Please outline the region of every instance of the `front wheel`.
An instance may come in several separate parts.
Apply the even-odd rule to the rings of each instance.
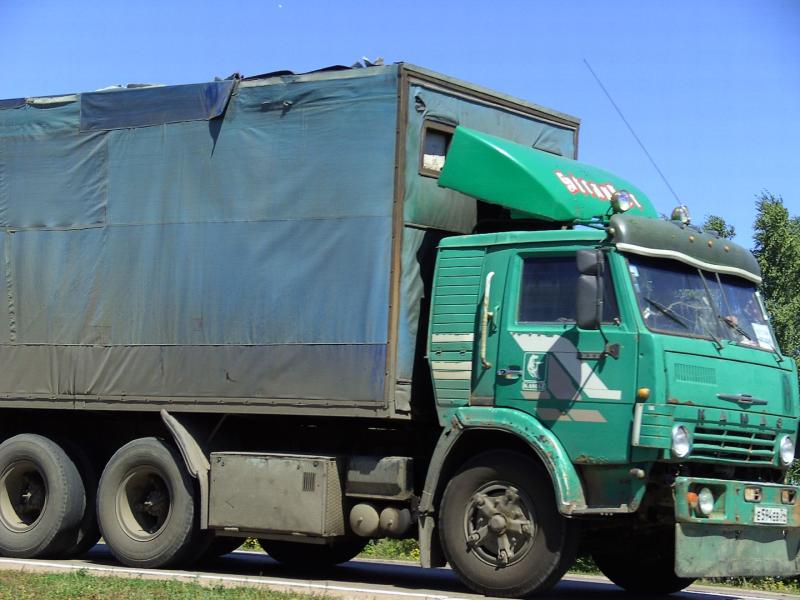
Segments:
[[[359,538],[353,539],[348,538],[333,540],[325,544],[316,544],[263,539],[258,540],[267,554],[275,560],[288,566],[307,569],[330,567],[342,563],[347,562],[358,555],[364,548],[369,541],[365,538]]]
[[[574,561],[578,539],[576,525],[559,514],[550,480],[542,467],[522,454],[508,451],[494,451],[481,454],[464,466],[448,484],[441,501],[439,521],[440,537],[446,558],[465,584],[477,592],[488,596],[518,597],[544,591],[556,584]]]

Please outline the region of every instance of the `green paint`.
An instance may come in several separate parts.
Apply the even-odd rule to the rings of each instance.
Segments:
[[[745,483],[732,481],[678,477],[674,486],[674,494],[676,517],[676,570],[679,575],[714,577],[737,576],[794,576],[800,569],[798,554],[800,547],[800,522],[794,505],[781,503],[781,490],[792,489],[797,495],[800,489],[791,486],[756,483],[749,485],[760,489],[761,499],[757,502],[747,502],[744,497]],[[711,490],[716,500],[711,516],[704,516],[691,506],[687,499],[687,493],[696,493],[703,488]],[[786,523],[782,525],[757,524],[755,516],[757,506],[782,511],[786,514]]]
[[[439,179],[439,186],[453,189],[482,200],[509,208],[515,217],[543,219],[547,221],[566,222],[596,218],[607,218],[610,208],[608,199],[612,190],[626,190],[634,194],[640,206],[632,209],[635,214],[656,219],[657,213],[644,193],[631,183],[602,169],[463,127],[457,127],[448,151],[446,162]]]
[[[547,469],[553,481],[560,512],[568,514],[586,507],[586,502],[579,476],[558,438],[531,415],[511,409],[487,407],[461,407],[448,412],[450,419],[455,418],[462,428],[489,428],[502,430],[515,434],[528,443]]]
[[[503,429],[525,441],[549,470],[561,512],[574,515],[601,511],[633,512],[648,502],[649,476],[658,462],[693,464],[711,474],[715,466],[772,469],[780,477],[779,444],[784,435],[797,436],[800,412],[795,362],[766,350],[737,344],[733,339],[714,340],[649,330],[642,318],[626,256],[615,244],[627,244],[653,250],[658,260],[696,260],[716,268],[740,270],[750,281],[760,273],[751,255],[737,245],[657,219],[649,202],[639,214],[613,215],[606,231],[584,228],[568,230],[516,231],[451,237],[441,240],[432,296],[429,359],[434,367],[434,390],[444,439],[475,429]],[[773,575],[799,572],[800,523],[791,507],[787,509],[787,524],[777,527],[754,523],[754,507],[741,496],[748,482],[680,477],[674,487],[678,571],[686,576]],[[578,173],[576,163],[458,127],[439,184],[544,220],[571,222],[605,215],[606,203],[569,192],[554,171]],[[573,322],[522,322],[519,318],[525,260],[558,256],[574,257],[577,250],[603,247],[618,308],[617,320],[604,324],[602,332],[578,330]],[[701,517],[687,504],[686,493],[702,485],[712,488],[717,499],[712,517]],[[678,461],[670,452],[672,428],[680,423],[694,438],[690,457]],[[485,334],[485,365],[480,359],[482,338],[480,325],[487,274],[494,273],[488,303],[492,316]],[[780,487],[761,484],[764,506],[781,508]],[[449,380],[441,378],[448,361],[470,369],[468,378]],[[766,402],[747,404],[724,398],[744,393]],[[618,346],[618,359],[601,355],[606,343]],[[468,335],[469,341],[435,340],[446,333]],[[584,170],[579,177],[600,180],[602,171]],[[638,439],[633,439],[637,410],[642,409]],[[636,188],[609,176],[607,180],[638,194]],[[636,398],[640,387],[650,390],[647,399]]]

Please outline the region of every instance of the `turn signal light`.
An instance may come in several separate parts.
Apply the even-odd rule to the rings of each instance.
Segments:
[[[637,399],[642,400],[647,400],[650,396],[650,390],[651,389],[644,387],[638,389],[636,395]]]
[[[755,487],[745,487],[744,497],[745,501],[750,502],[760,502],[762,498],[762,492],[761,488]]]
[[[694,492],[687,492],[686,496],[688,504],[692,509],[696,509],[698,505],[699,499],[698,494]]]

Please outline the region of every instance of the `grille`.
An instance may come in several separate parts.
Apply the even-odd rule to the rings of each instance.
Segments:
[[[748,431],[733,430],[717,427],[697,427],[695,431],[692,458],[698,460],[716,460],[768,465],[773,463],[776,433],[770,432]]]
[[[315,472],[304,472],[303,475],[303,488],[302,486],[303,491],[308,491],[312,492],[315,491]]]
[[[706,384],[712,385],[717,383],[716,371],[712,368],[681,363],[676,363],[674,366],[675,379],[682,382]]]

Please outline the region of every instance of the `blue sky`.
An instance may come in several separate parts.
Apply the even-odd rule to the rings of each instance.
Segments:
[[[580,158],[636,182],[665,214],[677,203],[582,62],[587,58],[697,222],[707,213],[720,214],[737,227],[739,242],[750,246],[755,195],[763,189],[782,195],[792,214],[800,214],[800,192],[796,181],[800,170],[800,0],[648,1],[478,1],[330,2],[303,0],[226,1],[0,0],[0,98],[87,91],[118,83],[138,82],[183,83],[204,81],[238,71],[245,75],[285,69],[301,72],[335,64],[351,64],[361,56],[411,62],[511,94],[582,118]]]

